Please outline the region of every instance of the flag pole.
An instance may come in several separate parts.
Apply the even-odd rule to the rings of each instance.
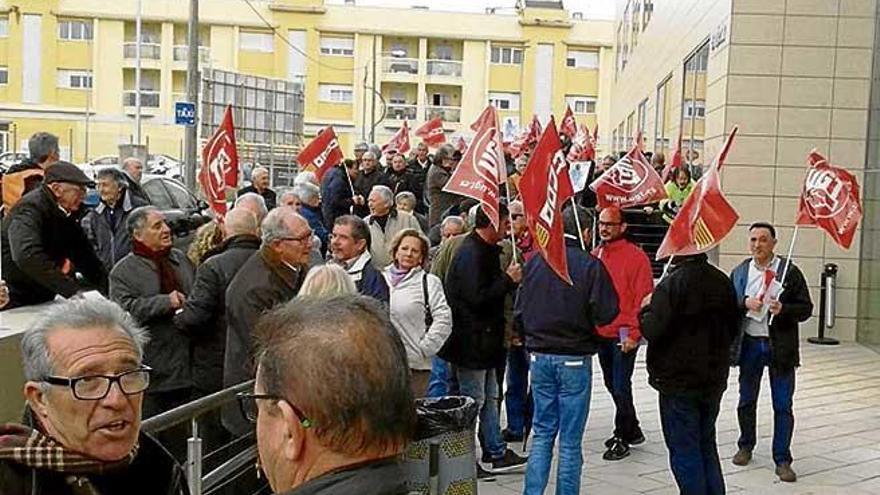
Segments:
[[[508,205],[508,214],[510,225],[509,231],[510,235],[512,249],[513,261],[518,263],[517,256],[517,250],[516,241],[513,229],[513,221],[512,214],[510,210],[511,201],[510,190],[510,184],[505,182],[505,188]]]
[[[673,261],[675,255],[670,255],[669,259],[665,265],[663,271],[661,275],[660,280],[663,280],[668,273],[668,272]]]
[[[783,268],[782,274],[780,278],[780,283],[784,284],[785,278],[789,269],[793,252],[794,246],[798,235],[799,229],[799,225],[795,225],[791,242],[788,251],[785,264]],[[775,315],[771,315],[768,322],[768,326],[772,324]]]
[[[577,236],[580,242],[581,249],[584,251],[587,251],[583,237],[583,231],[577,211],[577,207],[574,200],[574,195],[569,198],[571,203],[573,214],[578,232],[577,231]]]
[[[355,190],[353,186],[353,183],[349,174],[348,173],[348,168],[343,161],[342,165],[343,171],[348,181],[352,195],[352,199],[354,198],[355,194]],[[352,205],[350,208],[350,213],[353,214],[354,210],[354,201],[352,201]]]

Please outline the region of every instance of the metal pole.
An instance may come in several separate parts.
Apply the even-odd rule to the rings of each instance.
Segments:
[[[187,81],[187,100],[196,105],[195,120],[193,125],[186,128],[185,135],[184,180],[189,189],[195,189],[195,179],[197,148],[197,133],[199,126],[198,88],[199,80],[198,53],[198,0],[190,0],[190,15],[188,23],[188,58]]]
[[[187,467],[186,471],[191,495],[202,495],[202,440],[199,434],[199,428],[198,417],[191,418],[192,435],[187,442]]]
[[[90,83],[88,87],[86,102],[85,121],[84,148],[84,154],[83,161],[88,164],[89,161],[89,142],[90,120],[90,111],[91,100],[93,96],[94,74],[94,53],[93,55],[94,45],[90,39],[88,42],[89,60],[89,79]]]
[[[136,101],[135,132],[136,144],[140,145],[141,143],[141,57],[142,16],[142,0],[137,0],[136,28],[136,72],[135,77],[136,93]]]
[[[376,92],[376,35],[373,36],[371,70],[371,116],[370,120],[371,126],[370,139],[370,143],[375,143],[375,116],[376,110],[375,106]]]

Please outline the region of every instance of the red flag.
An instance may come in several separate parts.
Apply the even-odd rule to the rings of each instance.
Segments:
[[[538,141],[542,131],[540,122],[538,119],[537,115],[533,115],[533,118],[528,127],[524,129],[522,133],[513,142],[509,147],[510,153],[513,158],[516,158],[530,151],[531,147]]]
[[[563,216],[562,212],[566,201],[574,195],[568,172],[568,165],[561,149],[561,145],[552,116],[550,122],[545,129],[530,159],[519,185],[529,231],[536,242],[542,256],[555,273],[567,283],[572,284],[568,271],[564,235]]]
[[[577,132],[577,125],[576,120],[572,111],[569,105],[567,104],[564,116],[560,124],[559,129],[559,134],[564,135],[571,139],[573,139]]]
[[[567,156],[568,160],[573,162],[580,161],[595,160],[595,144],[592,137],[585,125],[581,124],[572,141],[572,145]]]
[[[444,191],[469,197],[481,202],[481,207],[496,229],[500,227],[499,210],[499,184],[507,181],[506,165],[502,150],[501,135],[495,106],[488,105],[474,124],[478,124],[475,135],[454,172],[444,187]]]
[[[737,131],[737,127],[734,127],[713,163],[696,184],[692,192],[685,201],[671,225],[656,255],[657,260],[673,255],[685,256],[707,251],[718,245],[736,224],[739,215],[724,196],[720,186],[720,171]]]
[[[333,126],[329,126],[323,130],[301,151],[297,157],[297,161],[302,168],[314,168],[315,173],[319,183],[327,171],[342,161],[344,157],[339,145]]]
[[[443,122],[441,117],[436,117],[426,122],[415,131],[415,135],[421,138],[426,145],[430,147],[436,147],[446,142],[446,138],[443,129]]]
[[[454,145],[456,150],[457,150],[463,153],[467,148],[467,142],[464,138],[463,136],[459,136],[456,140]]]
[[[637,145],[635,143],[629,153],[617,162],[601,176],[588,186],[596,193],[599,209],[612,205],[624,208],[653,203],[665,199],[667,195],[659,174],[652,167]]]
[[[390,153],[395,152],[403,154],[410,150],[409,130],[406,119],[396,134],[392,137],[390,141],[381,147],[381,151],[384,156]]]
[[[667,161],[662,173],[661,178],[664,183],[667,181],[671,172],[681,167],[682,163],[682,135],[680,131],[678,138],[676,147],[673,151],[669,161]]]
[[[202,163],[198,179],[206,199],[212,210],[222,219],[227,211],[225,187],[236,187],[238,182],[239,164],[236,145],[231,105],[227,105],[222,121],[213,135],[203,148],[202,153]]]
[[[593,131],[593,137],[592,135],[594,145],[598,143],[598,136],[599,138],[598,131],[598,124],[596,124]]]
[[[810,168],[804,182],[800,197],[796,225],[816,225],[825,231],[839,247],[847,249],[851,246],[856,229],[862,217],[859,186],[856,178],[844,169],[830,165],[824,157],[815,148],[809,155]]]

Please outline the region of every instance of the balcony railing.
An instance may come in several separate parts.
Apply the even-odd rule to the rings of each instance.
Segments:
[[[427,60],[427,74],[429,75],[455,77],[461,77],[462,73],[462,61],[446,60]]]
[[[387,107],[386,118],[394,120],[408,120],[413,121],[417,119],[417,105],[399,104],[389,104]]]
[[[157,43],[149,43],[141,42],[141,59],[153,59],[157,60],[160,59],[161,45]],[[137,56],[137,42],[127,42],[123,44],[124,52],[124,58],[129,59],[135,59]]]
[[[429,120],[439,116],[444,122],[460,122],[461,107],[439,106],[426,106],[425,120]]]
[[[173,60],[177,62],[186,62],[188,59],[188,45],[175,45],[173,48]],[[207,64],[210,60],[210,47],[203,46],[199,46],[198,58],[200,63]]]
[[[160,93],[157,91],[151,91],[143,90],[140,92],[141,98],[141,107],[147,107],[158,108],[160,105]],[[123,105],[127,107],[132,107],[136,106],[137,98],[137,91],[131,90],[123,91]]]
[[[383,58],[383,72],[387,74],[418,74],[418,59],[410,58],[388,57]]]

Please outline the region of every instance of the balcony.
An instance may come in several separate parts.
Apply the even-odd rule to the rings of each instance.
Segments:
[[[173,48],[173,60],[176,62],[188,62],[188,45],[175,45]],[[208,64],[210,61],[210,47],[203,46],[199,46],[198,55],[198,60],[200,64]]]
[[[399,104],[389,104],[387,107],[386,118],[392,120],[404,120],[415,121],[417,118],[417,105]]]
[[[140,92],[141,96],[141,106],[148,108],[158,108],[160,105],[160,95],[159,91],[143,90]],[[137,100],[137,91],[133,90],[127,90],[123,92],[123,106],[128,107],[135,107]]]
[[[444,122],[453,122],[455,123],[460,122],[461,107],[439,106],[427,106],[425,113],[425,120],[429,120],[439,116]]]
[[[141,42],[141,58],[143,59],[160,60],[161,45],[157,43],[151,43]],[[137,42],[125,42],[123,46],[125,59],[136,59],[137,55]]]
[[[418,74],[418,65],[419,67],[418,59],[412,58],[386,57],[383,60],[383,72],[386,74],[397,74],[414,75]]]
[[[433,76],[457,77],[461,77],[462,73],[462,61],[446,60],[429,60],[427,62],[427,74]]]

